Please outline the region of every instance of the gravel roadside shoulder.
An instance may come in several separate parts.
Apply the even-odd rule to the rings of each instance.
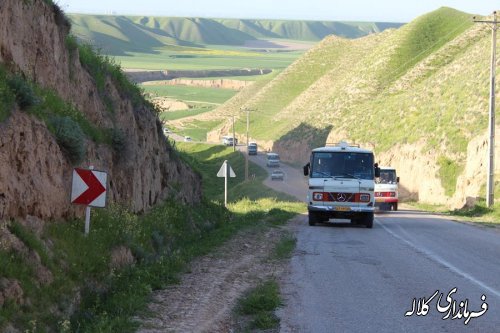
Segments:
[[[256,286],[259,282],[271,278],[279,279],[285,271],[287,260],[281,260],[273,259],[273,253],[276,246],[283,236],[291,234],[292,226],[304,217],[300,215],[290,220],[285,226],[266,228],[253,228],[240,232],[212,253],[194,260],[190,265],[186,273],[181,276],[180,283],[153,293],[152,300],[148,306],[149,316],[138,319],[141,325],[138,331],[142,333],[177,332],[233,332],[232,313],[237,301],[247,290]]]

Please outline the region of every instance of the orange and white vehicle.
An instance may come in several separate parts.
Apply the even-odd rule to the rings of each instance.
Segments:
[[[375,207],[381,210],[398,210],[398,191],[399,177],[397,177],[396,170],[395,168],[387,167],[380,167],[380,177],[376,178],[375,183]]]

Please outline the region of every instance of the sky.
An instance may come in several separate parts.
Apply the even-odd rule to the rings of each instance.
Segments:
[[[119,15],[198,17],[274,19],[311,20],[397,22],[406,23],[421,15],[432,11],[444,6],[449,7],[472,14],[489,15],[495,10],[500,10],[500,1],[496,0],[366,0],[247,0],[149,0],[132,1],[115,0],[54,0],[66,13],[79,13]]]

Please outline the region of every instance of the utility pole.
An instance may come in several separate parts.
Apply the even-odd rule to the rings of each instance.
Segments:
[[[487,184],[487,197],[486,199],[487,207],[493,206],[494,202],[494,161],[495,139],[495,77],[496,55],[496,33],[499,21],[497,21],[497,12],[493,11],[493,21],[483,20],[475,20],[474,16],[474,22],[479,23],[486,23],[491,25],[492,29],[492,42],[491,57],[490,80],[490,92],[489,115],[489,140],[488,144],[489,152],[488,175]]]
[[[232,118],[232,122],[233,140],[232,139],[233,145],[233,152],[237,151],[236,150],[235,137],[235,117],[233,114]]]
[[[246,144],[247,150],[245,162],[245,179],[247,182],[248,178],[249,170],[248,159],[248,155],[249,137],[249,110],[246,110],[246,117],[247,115],[246,121],[247,119],[246,126],[247,124],[246,131]]]
[[[241,108],[241,111],[245,111],[246,113],[246,147],[247,149],[245,157],[245,180],[247,181],[249,177],[249,168],[248,155],[249,135],[249,115],[250,111],[255,111],[251,109]]]

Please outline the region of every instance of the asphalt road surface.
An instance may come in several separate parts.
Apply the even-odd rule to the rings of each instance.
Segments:
[[[277,312],[282,322],[279,332],[500,332],[500,229],[484,228],[448,220],[443,217],[410,210],[401,210],[396,212],[377,213],[373,229],[367,229],[341,221],[310,227],[306,216],[293,228],[297,239],[297,246],[289,266],[289,272],[281,286],[286,305]],[[266,184],[278,190],[291,194],[301,200],[305,199],[307,183],[300,171],[283,164],[280,168],[286,173],[284,182],[267,180]],[[265,167],[265,155],[249,157],[253,161]]]
[[[305,202],[307,193],[307,178],[297,169],[281,162],[280,167],[275,167],[271,168],[266,166],[267,161],[265,153],[258,152],[258,155],[253,155],[249,156],[249,160],[254,163],[269,171],[269,177],[265,180],[264,184],[278,191],[289,194],[301,201]],[[278,169],[284,171],[284,180],[271,180],[270,175],[272,171]],[[240,148],[245,155],[245,147]]]
[[[500,233],[495,229],[485,229],[414,211],[399,211],[377,215],[373,230],[338,222],[312,227],[308,226],[306,216],[296,228],[297,247],[289,268],[289,274],[282,289],[287,304],[280,312],[282,332],[500,332]],[[429,299],[427,311],[421,302],[419,311],[412,306],[415,298],[417,309],[420,301]],[[464,317],[464,302],[468,299],[468,311],[475,314]],[[440,308],[437,307],[437,300],[442,292]],[[446,306],[455,303],[455,311],[450,307],[446,310]],[[488,309],[482,314],[486,303]]]

